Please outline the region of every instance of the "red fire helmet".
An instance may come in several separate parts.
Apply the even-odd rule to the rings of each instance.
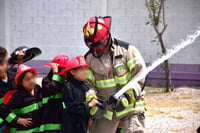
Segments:
[[[36,77],[37,75],[37,70],[34,68],[32,68],[28,66],[22,64],[20,65],[19,66],[19,67],[17,71],[17,73],[15,77],[15,84],[18,85],[19,85],[18,82],[18,78],[25,72],[29,71],[33,71]]]
[[[66,69],[62,72],[60,73],[62,74],[66,73],[65,72],[74,68],[83,67],[87,67],[88,69],[89,66],[86,62],[84,56],[80,55],[81,56],[74,57],[69,60],[67,64]]]
[[[66,67],[67,63],[69,59],[69,57],[65,55],[59,55],[55,57],[54,57],[52,61],[52,63],[57,63],[58,65],[58,67]],[[52,67],[51,66],[51,64],[44,64],[44,66]]]
[[[94,16],[96,17],[91,17],[88,22],[84,25],[83,29],[84,37],[85,42],[88,47],[93,49],[94,48],[99,46],[105,42],[108,37],[109,31],[110,33],[111,22],[111,18],[110,16],[102,17],[98,17]]]

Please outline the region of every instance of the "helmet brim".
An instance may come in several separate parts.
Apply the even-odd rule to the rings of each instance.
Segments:
[[[44,64],[43,66],[49,67],[53,66],[50,64]],[[58,67],[67,67],[64,65],[60,65],[59,63]]]
[[[42,52],[39,48],[35,47],[28,49],[24,52],[26,52],[26,54],[23,58],[23,62],[26,62],[41,54]],[[14,56],[13,54],[9,60],[9,64],[18,64],[17,55],[15,54]]]
[[[76,67],[65,67],[67,68],[58,74],[60,75],[64,75],[67,71],[75,68],[84,67],[88,68],[91,67],[87,64],[83,65]]]

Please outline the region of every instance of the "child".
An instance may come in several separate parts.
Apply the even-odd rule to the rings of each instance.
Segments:
[[[6,48],[0,47],[0,108],[2,104],[3,106],[4,95],[9,91],[17,88],[17,86],[16,86],[14,81],[15,73],[10,71],[8,71],[8,61],[9,59]],[[5,123],[1,117],[0,118],[0,132],[6,132],[7,129],[5,129],[6,125],[6,121]]]
[[[36,84],[37,70],[24,65],[20,65],[18,69],[17,73],[15,77],[15,82],[18,87],[18,91],[14,94],[12,96],[7,104],[1,106],[0,109],[0,114],[5,121],[10,125],[10,132],[12,133],[23,132],[30,133],[35,132],[39,132],[39,128],[41,115],[41,101],[42,97],[41,88]]]
[[[42,81],[42,87],[44,91],[51,93],[52,94],[45,94],[43,100],[43,104],[42,108],[43,112],[42,119],[42,123],[40,127],[40,132],[44,132],[47,133],[51,132],[56,133],[60,133],[61,131],[61,125],[62,113],[61,113],[63,109],[62,104],[61,94],[61,90],[63,85],[63,83],[66,79],[66,74],[64,75],[65,74],[60,75],[60,74],[65,68],[69,59],[69,57],[65,55],[59,55],[55,57],[54,58],[51,64],[45,64],[45,66],[48,66],[52,68],[46,78],[45,76]]]
[[[67,82],[64,83],[64,86],[62,90],[62,98],[66,108],[63,112],[62,121],[62,133],[87,133],[87,126],[89,118],[89,108],[94,106],[98,103],[97,102],[96,100],[92,100],[91,102],[87,103],[85,102],[86,98],[85,95],[89,88],[85,85],[83,81],[86,80],[87,70],[89,66],[86,62],[83,56],[79,56],[69,60],[67,67],[65,71],[67,71]]]
[[[0,47],[0,106],[2,105],[3,101],[4,98],[3,98],[5,94],[9,91],[17,89],[17,87],[14,81],[14,78],[16,74],[16,68],[10,68],[9,70],[10,65],[13,64],[23,64],[23,62],[27,61],[33,58],[41,53],[41,51],[37,48],[28,48],[24,46],[25,47],[19,47],[15,49],[11,55],[11,57],[9,60],[8,54],[6,49],[2,47]],[[8,128],[4,128],[6,127],[6,121],[5,123],[1,117],[0,119],[0,132],[2,133],[7,132]],[[9,64],[10,62],[11,64]],[[11,65],[13,66],[15,65]]]

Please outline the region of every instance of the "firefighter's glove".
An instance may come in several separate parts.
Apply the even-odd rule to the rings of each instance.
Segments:
[[[98,101],[97,105],[91,108],[90,111],[90,115],[96,119],[98,119],[102,118],[106,111],[107,104],[105,104],[107,103],[103,101],[98,99]]]
[[[114,110],[117,112],[123,111],[130,103],[130,96],[126,93],[124,93],[124,94],[119,97],[120,98],[115,98],[113,94],[109,99],[109,102]]]

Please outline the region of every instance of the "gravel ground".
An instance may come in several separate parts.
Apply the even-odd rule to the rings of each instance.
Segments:
[[[196,133],[196,129],[200,126],[200,89],[191,88],[187,87],[176,88],[173,92],[169,93],[164,93],[164,89],[160,88],[146,87],[146,104],[147,108],[146,119],[146,133]]]

